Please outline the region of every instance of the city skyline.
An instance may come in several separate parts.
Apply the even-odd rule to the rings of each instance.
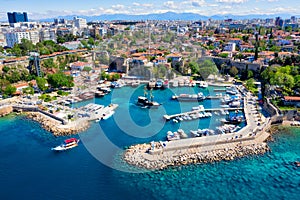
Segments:
[[[138,1],[124,1],[118,0],[112,1],[102,0],[104,1],[91,0],[71,2],[67,0],[52,0],[51,3],[42,1],[30,0],[26,2],[19,0],[1,0],[0,21],[7,21],[7,12],[27,12],[30,20],[44,19],[70,15],[87,16],[96,16],[104,14],[144,14],[172,12],[181,13],[194,13],[207,16],[210,16],[219,14],[224,15],[228,14],[238,15],[261,14],[279,14],[283,13],[292,14],[300,14],[300,5],[296,3],[296,0],[292,0],[287,3],[286,1],[282,0],[180,0],[151,1],[151,2],[144,0]]]

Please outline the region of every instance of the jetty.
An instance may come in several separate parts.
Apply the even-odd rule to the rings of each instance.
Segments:
[[[185,115],[196,114],[200,112],[212,112],[219,111],[219,112],[223,110],[230,111],[243,110],[243,108],[211,108],[207,109],[202,109],[185,112],[176,114],[168,115],[164,115],[163,118],[168,121],[174,118],[183,116]]]

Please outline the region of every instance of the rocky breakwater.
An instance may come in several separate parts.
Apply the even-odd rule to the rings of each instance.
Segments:
[[[13,112],[13,107],[11,106],[4,106],[0,107],[0,117],[6,116],[7,115]]]
[[[197,149],[192,150],[183,154],[179,155],[172,156],[172,153],[163,153],[156,155],[150,155],[148,152],[151,147],[151,144],[142,144],[134,145],[128,148],[125,152],[123,158],[128,164],[139,167],[151,170],[157,170],[166,168],[172,166],[176,166],[192,164],[203,163],[208,163],[217,162],[223,160],[229,161],[238,158],[250,155],[258,155],[266,153],[270,150],[267,144],[263,143],[258,144],[254,143],[246,146],[236,145],[225,149],[217,150],[206,152],[197,151]],[[155,148],[161,148],[160,143],[155,143]]]
[[[88,128],[89,128],[90,123],[89,125],[88,121],[81,120],[80,122],[73,122],[69,124],[64,125],[60,122],[45,115],[41,113],[37,112],[28,112],[27,115],[27,117],[31,119],[40,123],[44,129],[52,133],[56,136],[64,136],[74,134],[76,134],[85,130]]]

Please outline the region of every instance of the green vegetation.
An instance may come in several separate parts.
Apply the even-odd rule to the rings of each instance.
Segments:
[[[22,90],[23,94],[28,94],[33,95],[34,93],[34,88],[30,87],[26,87],[28,88],[25,88]]]
[[[4,93],[5,96],[12,96],[16,91],[16,87],[13,86],[9,84],[9,85],[6,86],[3,93]]]
[[[47,41],[40,42],[35,45],[30,41],[26,39],[22,39],[21,43],[19,44],[15,44],[12,48],[8,49],[7,48],[7,52],[12,54],[18,57],[23,56],[25,56],[29,54],[29,52],[37,52],[41,54],[42,55],[46,55],[50,54],[54,52],[59,52],[64,51],[69,49],[59,45],[52,41],[51,40]]]
[[[67,92],[61,90],[58,90],[57,93],[58,95],[63,96],[67,96],[71,93]]]
[[[191,71],[192,74],[195,75],[193,74],[202,75],[200,76],[204,79],[207,79],[210,74],[214,74],[214,75],[218,73],[218,71],[217,67],[213,61],[207,59],[202,62],[198,63],[194,61],[189,62],[188,66]]]
[[[49,102],[53,100],[54,100],[58,99],[54,96],[52,97],[48,94],[43,94],[38,98],[44,101],[45,102]]]
[[[36,80],[38,87],[41,91],[45,91],[48,87],[48,83],[46,79],[45,78],[37,77]]]
[[[73,79],[73,77],[71,76],[66,75],[61,72],[54,74],[50,74],[47,76],[48,80],[48,83],[54,88],[58,88],[65,87],[69,88],[74,86]]]

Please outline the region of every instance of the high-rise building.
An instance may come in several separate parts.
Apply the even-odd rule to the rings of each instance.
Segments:
[[[86,28],[87,27],[87,23],[86,19],[75,17],[74,18],[74,23],[75,27],[77,27],[79,29]]]
[[[21,13],[19,12],[12,12],[14,13],[9,12],[7,14],[8,16],[8,20],[10,24],[14,23],[23,22],[28,22],[28,17],[26,12]]]

